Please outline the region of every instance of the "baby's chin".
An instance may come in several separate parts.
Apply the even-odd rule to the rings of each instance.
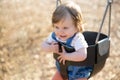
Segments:
[[[67,41],[67,39],[65,38],[61,38],[59,39],[63,42]]]

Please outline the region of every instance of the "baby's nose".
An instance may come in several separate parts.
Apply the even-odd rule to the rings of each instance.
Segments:
[[[64,33],[64,30],[63,29],[59,29],[59,33],[62,34]]]

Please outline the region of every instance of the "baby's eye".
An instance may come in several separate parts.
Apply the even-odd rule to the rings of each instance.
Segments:
[[[54,27],[57,29],[59,29],[59,27],[57,26]]]
[[[68,27],[64,27],[64,29],[68,29]]]

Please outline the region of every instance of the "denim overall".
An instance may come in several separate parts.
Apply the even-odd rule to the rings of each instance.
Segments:
[[[67,76],[68,80],[75,80],[79,78],[89,78],[90,75],[93,69],[93,67],[91,66],[73,66],[71,65],[66,68],[67,70],[67,74],[68,78]],[[67,39],[66,43],[64,43],[56,39],[56,36],[54,32],[52,34],[52,38],[62,46],[66,49],[64,50],[68,53],[76,51],[75,50],[71,45],[71,43],[76,34],[75,34],[71,37],[68,39]],[[61,72],[62,68],[61,70],[60,64],[58,60],[56,60],[56,66],[59,72]],[[62,77],[64,78],[64,71]]]

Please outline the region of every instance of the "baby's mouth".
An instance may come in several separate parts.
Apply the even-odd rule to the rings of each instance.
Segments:
[[[64,35],[60,35],[60,38],[66,38],[66,36]]]

